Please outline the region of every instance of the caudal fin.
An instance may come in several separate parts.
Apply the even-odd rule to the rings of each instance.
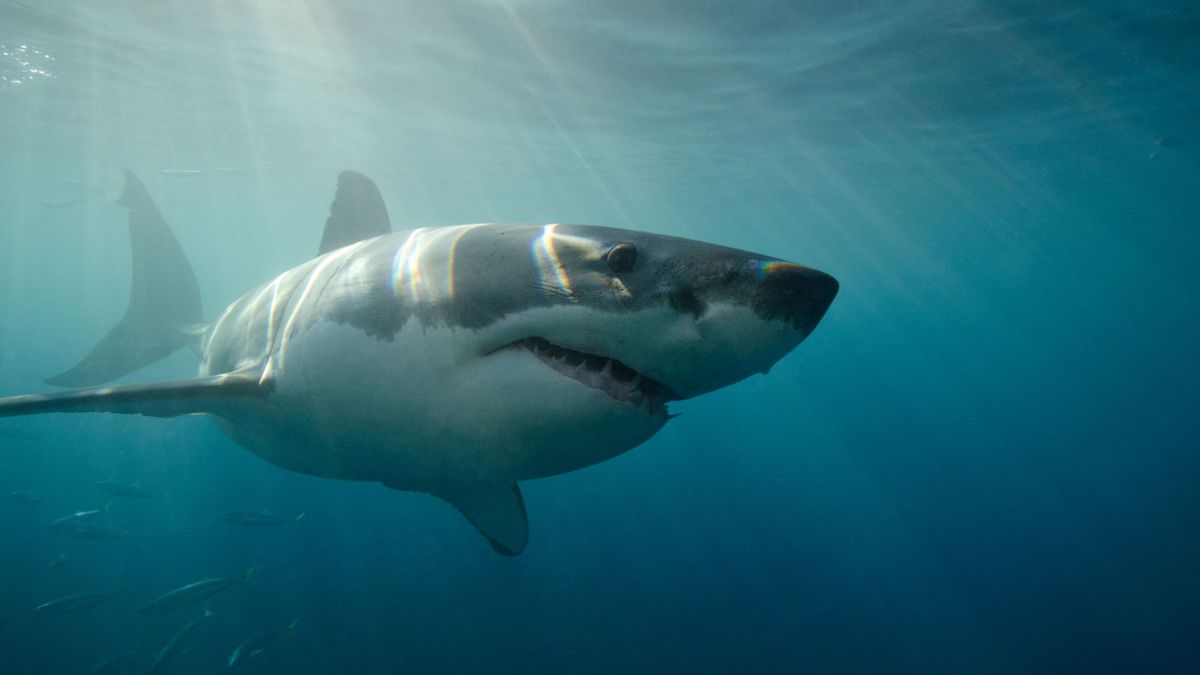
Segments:
[[[130,300],[124,316],[110,332],[74,367],[45,381],[49,384],[74,387],[92,386],[108,382],[159,360],[187,345],[194,339],[196,326],[202,321],[199,290],[192,267],[175,237],[140,180],[127,169],[124,191],[116,204],[130,208],[129,223],[132,252],[132,274]]]

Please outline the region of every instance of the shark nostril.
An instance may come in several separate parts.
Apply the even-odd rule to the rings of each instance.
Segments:
[[[833,277],[817,270],[790,263],[771,261],[764,264],[754,303],[755,310],[766,318],[788,320],[807,337],[824,315],[838,291],[839,284]]]

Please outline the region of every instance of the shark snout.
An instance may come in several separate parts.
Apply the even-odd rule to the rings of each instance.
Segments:
[[[754,294],[753,307],[758,314],[768,319],[782,319],[788,321],[806,337],[813,331],[824,315],[838,292],[839,284],[835,278],[818,270],[797,264],[774,260],[762,260],[756,264],[757,287]]]
[[[707,278],[720,280],[712,285],[694,284],[699,292],[675,291],[670,297],[670,306],[674,313],[675,328],[654,331],[640,343],[651,347],[634,366],[648,373],[669,390],[672,399],[688,399],[729,385],[758,373],[764,373],[806,338],[821,320],[838,292],[839,283],[829,274],[797,264],[756,256],[745,256],[728,262]],[[692,299],[685,303],[679,297]]]

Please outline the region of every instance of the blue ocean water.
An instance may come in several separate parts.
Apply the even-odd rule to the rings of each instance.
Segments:
[[[0,7],[0,395],[48,391],[42,380],[74,363],[123,313],[129,287],[129,246],[124,210],[111,205],[125,167],[143,176],[196,268],[208,318],[246,290],[313,256],[339,169],[358,168],[379,182],[397,228],[477,222],[579,222],[698,238],[810,264],[837,276],[843,289],[814,335],[767,374],[671,408],[683,416],[635,451],[583,471],[523,484],[533,537],[521,557],[500,558],[451,507],[425,496],[286,473],[243,451],[206,420],[63,414],[3,421],[0,451],[0,668],[5,674],[87,672],[106,658],[130,651],[139,673],[191,615],[141,616],[134,609],[163,592],[203,577],[254,574],[218,596],[169,672],[214,673],[243,639],[300,623],[243,670],[269,673],[512,672],[1195,672],[1200,669],[1200,451],[1197,284],[1200,187],[1200,11],[1191,3],[852,3],[509,0],[430,2],[0,2]],[[71,542],[46,532],[53,518],[110,504],[107,519],[130,532],[125,540]],[[76,614],[44,617],[31,608],[61,595],[120,588],[115,600]],[[296,525],[252,531],[221,523],[221,512],[260,509],[305,517]],[[122,381],[173,379],[194,374],[195,358],[185,350]],[[110,478],[167,492],[163,500],[123,501],[91,485]]]

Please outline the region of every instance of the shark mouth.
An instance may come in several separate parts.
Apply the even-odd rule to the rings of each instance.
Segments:
[[[648,414],[666,413],[666,403],[674,397],[667,387],[629,367],[617,359],[578,351],[559,346],[539,337],[529,337],[507,345],[501,349],[523,349],[532,353],[541,361],[562,375],[575,380],[588,387],[602,391],[615,400],[640,408],[645,404]]]

